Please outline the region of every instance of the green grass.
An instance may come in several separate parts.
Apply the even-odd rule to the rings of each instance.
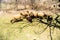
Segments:
[[[20,22],[17,22],[13,24],[10,23],[10,20],[11,20],[11,16],[8,15],[0,16],[0,40],[34,40],[35,38],[36,40],[40,40],[41,39],[41,40],[50,40],[50,37],[49,36],[50,34],[49,34],[49,28],[47,28],[47,30],[43,32],[42,34],[40,34],[42,32],[42,30],[44,30],[44,28],[46,28],[47,25],[43,24],[43,23],[35,22],[38,21],[37,19],[34,19],[34,22],[33,23],[28,22],[27,20],[24,19],[23,21]],[[54,32],[55,35],[57,35],[57,34],[55,34],[55,31]],[[55,37],[53,37],[55,39],[56,36]],[[58,30],[58,29],[55,29]],[[59,33],[58,34],[59,34]],[[59,36],[60,37],[60,36]],[[59,40],[59,39],[58,40]]]

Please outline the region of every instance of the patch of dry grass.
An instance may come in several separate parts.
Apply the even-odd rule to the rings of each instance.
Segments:
[[[29,23],[28,21],[24,19],[23,21],[19,22],[17,22],[13,24],[10,23],[11,15],[9,14],[5,14],[7,15],[3,14],[3,17],[1,14],[0,19],[0,40],[50,40],[50,38],[49,34],[50,36],[49,29],[48,27],[42,34],[39,33],[43,32],[41,31],[45,29],[43,28],[47,28],[45,27],[48,26],[42,23],[36,22],[37,20],[35,18],[33,23]],[[56,28],[54,29],[54,33],[52,34],[53,38],[53,40],[59,40],[60,35],[59,37],[60,34],[60,30]],[[53,29],[53,28],[52,27],[52,29]],[[53,30],[52,31],[53,33]]]

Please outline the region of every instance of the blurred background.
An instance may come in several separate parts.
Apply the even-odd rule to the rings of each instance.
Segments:
[[[46,8],[48,8],[55,5],[56,7],[54,8],[60,8],[60,6],[57,5],[60,5],[60,0],[0,0],[0,10],[6,11],[9,10],[15,10],[28,9],[33,9],[42,10]]]

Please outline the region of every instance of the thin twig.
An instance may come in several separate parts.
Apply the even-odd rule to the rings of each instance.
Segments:
[[[45,29],[44,27],[44,31],[43,29],[41,33],[40,32],[36,32],[34,31],[35,34],[42,34],[45,30],[46,32],[46,30],[48,27],[48,25]]]
[[[51,27],[49,27],[50,31],[50,39],[52,40],[52,36]]]

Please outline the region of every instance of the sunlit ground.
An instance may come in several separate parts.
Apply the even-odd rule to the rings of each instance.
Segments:
[[[51,40],[50,37],[50,33],[49,26],[42,34],[41,32],[43,31],[41,30],[45,30],[43,29],[47,27],[48,26],[44,24],[39,22],[37,19],[32,19],[34,20],[33,23],[31,23],[24,19],[23,21],[14,23],[15,24],[11,24],[10,21],[12,17],[11,14],[6,14],[2,13],[4,14],[0,14],[0,40]],[[52,36],[53,40],[60,40],[60,29],[58,28],[53,29],[53,26],[51,27],[52,31]],[[40,34],[40,33],[41,33],[41,34]]]

